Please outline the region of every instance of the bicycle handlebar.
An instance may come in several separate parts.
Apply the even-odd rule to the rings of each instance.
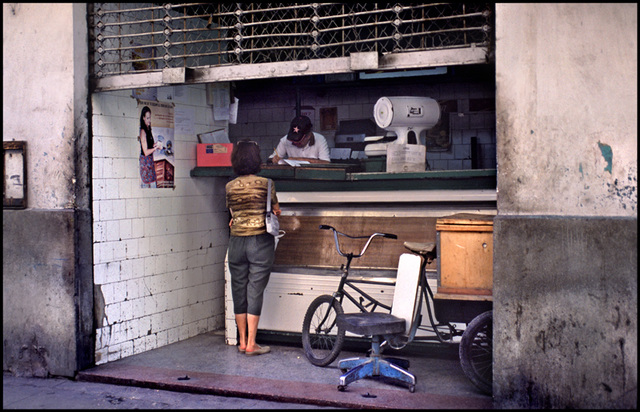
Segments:
[[[369,236],[353,236],[340,232],[332,226],[321,224],[318,229],[328,230],[332,230],[334,234],[334,238],[337,250],[340,255],[344,257],[349,256],[341,250],[338,238],[338,234],[352,239],[368,239],[361,252],[357,255],[350,254],[352,257],[357,258],[361,257],[365,253],[369,246],[373,238],[379,236],[392,239],[397,239],[397,235],[393,234],[376,232]]]

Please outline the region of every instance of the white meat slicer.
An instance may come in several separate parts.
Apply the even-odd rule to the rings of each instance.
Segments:
[[[410,134],[414,135],[416,143],[420,145],[420,134],[436,125],[440,119],[440,107],[436,100],[426,97],[399,96],[395,97],[381,97],[374,106],[374,116],[377,126],[396,134],[397,139],[390,142],[375,142],[379,140],[387,140],[382,136],[373,136],[365,138],[365,142],[369,142],[365,148],[365,153],[368,157],[385,155],[388,144],[408,144]]]

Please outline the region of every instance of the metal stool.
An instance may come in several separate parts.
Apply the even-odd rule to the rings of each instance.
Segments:
[[[410,254],[402,254],[400,258],[391,313],[369,312],[339,314],[337,318],[338,327],[356,334],[372,337],[372,352],[369,357],[361,358],[352,358],[341,360],[338,365],[341,370],[348,370],[340,377],[338,389],[343,392],[348,384],[360,379],[377,376],[387,377],[400,384],[408,385],[410,392],[415,392],[416,377],[405,369],[410,365],[408,361],[396,358],[383,358],[381,354],[381,342],[391,339],[400,335],[408,335],[411,329],[417,299],[421,260],[419,256]]]

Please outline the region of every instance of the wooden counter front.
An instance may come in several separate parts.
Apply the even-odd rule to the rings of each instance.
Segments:
[[[284,216],[280,216],[280,228],[287,233],[281,238],[277,246],[275,264],[289,266],[338,268],[347,260],[336,252],[333,231],[318,229],[321,224],[332,226],[341,232],[353,236],[368,236],[374,232],[396,234],[398,239],[375,237],[363,257],[353,260],[351,268],[397,269],[399,257],[402,253],[410,253],[403,245],[404,241],[419,242],[435,242],[436,235],[435,226],[436,217],[391,217],[369,216],[365,217],[343,216]],[[351,239],[339,235],[340,246],[344,252],[359,253],[367,239]],[[433,263],[428,268],[436,269]]]

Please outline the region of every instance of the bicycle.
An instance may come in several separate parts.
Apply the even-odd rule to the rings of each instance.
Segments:
[[[337,252],[347,260],[341,267],[341,277],[336,291],[331,295],[322,295],[313,300],[306,312],[302,328],[302,344],[305,355],[312,364],[323,367],[329,365],[339,356],[345,342],[345,331],[337,327],[337,315],[343,313],[343,303],[345,297],[364,313],[380,309],[390,312],[392,307],[377,300],[356,286],[356,284],[392,285],[396,283],[362,279],[349,279],[349,272],[352,261],[363,256],[374,238],[378,237],[397,239],[395,234],[377,232],[367,236],[353,236],[343,233],[328,225],[320,225],[320,229],[332,231]],[[420,291],[409,335],[391,342],[385,341],[381,346],[389,346],[394,349],[400,349],[415,340],[432,341],[451,344],[457,343],[459,336],[459,352],[462,369],[471,382],[485,393],[491,393],[492,381],[492,311],[483,311],[470,321],[460,318],[469,324],[463,331],[454,325],[454,320],[437,323],[430,304],[434,302],[434,295],[428,283],[426,266],[437,258],[435,243],[404,242],[404,247],[421,258],[419,287]],[[345,252],[340,247],[339,235],[352,239],[368,239],[359,253]],[[429,319],[429,325],[422,325],[422,300],[426,303]],[[415,336],[418,330],[430,332],[433,336]]]

